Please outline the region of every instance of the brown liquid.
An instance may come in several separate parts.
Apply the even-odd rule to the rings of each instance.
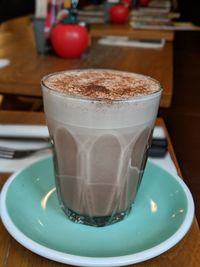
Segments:
[[[152,121],[146,127],[143,125],[126,129],[116,129],[117,136],[113,135],[113,131],[105,130],[100,132],[93,129],[85,129],[82,135],[82,128],[69,126],[59,127],[54,137],[55,148],[56,154],[56,173],[59,183],[60,193],[64,206],[74,211],[79,214],[93,217],[100,216],[106,216],[125,211],[129,208],[134,199],[143,170],[143,159],[148,145],[148,141],[151,131]]]

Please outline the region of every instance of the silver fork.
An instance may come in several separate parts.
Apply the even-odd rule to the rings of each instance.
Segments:
[[[4,147],[0,147],[0,158],[9,159],[17,159],[26,157],[36,152],[44,150],[49,149],[52,147],[50,143],[49,145],[48,145],[44,147],[33,149],[27,149],[23,150],[17,149],[8,148]]]

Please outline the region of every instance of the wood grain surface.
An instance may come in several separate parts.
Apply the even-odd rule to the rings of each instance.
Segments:
[[[111,35],[118,36],[128,36],[129,38],[142,39],[147,39],[151,40],[158,39],[164,39],[168,41],[173,41],[174,37],[174,32],[172,31],[164,30],[166,31],[160,30],[152,30],[138,29],[134,29],[130,26],[128,24],[122,25],[118,24],[93,24],[91,27],[91,36],[94,37],[99,37]]]
[[[159,256],[145,262],[139,264],[131,265],[129,266],[144,267],[200,267],[200,234],[198,225],[195,218],[191,228],[184,238],[175,246],[168,251]],[[49,266],[53,267],[60,266],[68,266],[70,265],[65,265],[55,262],[49,260],[35,254],[25,248],[13,239],[8,233],[0,221],[0,236],[1,240],[0,245],[0,266],[3,267],[24,266],[22,267],[39,266],[44,267]],[[44,124],[45,122],[44,114],[37,112],[22,112],[4,111],[0,111],[0,122],[3,123],[38,124]],[[168,139],[169,144],[168,148],[172,158],[177,168],[179,175],[181,175],[181,172],[166,128],[163,120],[158,117],[156,124],[161,126],[165,129]],[[7,178],[8,178],[9,174],[1,173],[0,176],[0,187],[2,187]]]
[[[91,45],[85,55],[80,59],[67,60],[57,57],[53,52],[45,55],[40,55],[37,53],[34,35],[30,21],[26,18],[21,18],[8,23],[3,24],[0,30],[0,58],[10,58],[11,64],[5,68],[0,69],[0,93],[4,94],[8,94],[32,96],[41,96],[40,81],[43,76],[49,73],[64,70],[80,68],[107,68],[135,72],[150,76],[159,81],[164,89],[162,94],[161,105],[162,107],[166,107],[170,106],[173,92],[173,41],[167,41],[164,47],[160,49],[152,49],[121,47],[106,46],[98,44],[98,40],[92,37]]]

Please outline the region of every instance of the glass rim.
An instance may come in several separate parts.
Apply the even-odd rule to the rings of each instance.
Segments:
[[[44,87],[52,92],[57,95],[63,96],[67,98],[77,100],[89,102],[100,103],[112,103],[131,102],[135,102],[144,100],[148,100],[161,95],[163,88],[160,82],[157,80],[147,75],[141,74],[134,72],[119,70],[103,68],[84,68],[82,69],[72,69],[61,71],[53,72],[43,76],[40,83],[42,87]],[[140,96],[131,96],[126,98],[116,99],[101,98],[97,98],[76,94],[58,91],[50,87],[45,84],[45,80],[49,77],[59,74],[66,73],[78,72],[83,71],[109,71],[121,73],[134,74],[138,75],[138,76],[147,78],[157,84],[159,89],[155,92]]]

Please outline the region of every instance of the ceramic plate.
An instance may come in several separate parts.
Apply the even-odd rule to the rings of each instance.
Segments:
[[[9,233],[20,243],[30,250],[44,257],[60,262],[80,266],[121,266],[140,262],[156,256],[166,251],[180,241],[190,228],[194,214],[194,206],[191,194],[182,180],[178,177],[170,174],[154,164],[148,161],[143,180],[134,205],[130,214],[126,219],[113,225],[99,228],[77,224],[67,219],[63,212],[59,207],[55,190],[53,170],[52,157],[48,157],[33,164],[11,176],[3,187],[1,195],[1,214],[2,220]]]

